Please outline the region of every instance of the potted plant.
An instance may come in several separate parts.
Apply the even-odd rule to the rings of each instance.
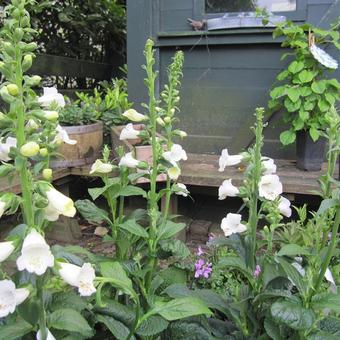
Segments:
[[[339,49],[338,34],[334,29],[326,30],[320,29],[308,24],[299,26],[291,22],[286,22],[278,25],[274,32],[274,37],[282,36],[284,39],[281,46],[292,50],[282,55],[283,59],[293,55],[293,58],[286,69],[279,73],[277,77],[278,85],[271,90],[270,94],[269,109],[283,108],[283,120],[290,125],[289,129],[281,133],[280,140],[283,145],[287,145],[296,141],[297,161],[297,167],[304,170],[311,171],[321,170],[324,154],[325,140],[322,136],[326,127],[326,114],[339,99],[340,83],[335,79],[326,78],[326,74],[338,67],[337,62],[322,49],[317,46],[332,45]]]
[[[64,158],[50,162],[52,167],[70,167],[79,166],[92,163],[100,155],[103,144],[103,122],[100,121],[100,112],[91,104],[87,104],[79,100],[65,105],[59,114],[59,121],[61,125],[60,129],[66,132],[71,142],[67,143],[61,143],[57,151]]]

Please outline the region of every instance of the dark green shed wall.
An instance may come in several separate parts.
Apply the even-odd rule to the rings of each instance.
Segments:
[[[147,101],[147,94],[143,83],[144,73],[140,66],[144,63],[143,49],[146,39],[151,36],[155,41],[157,48],[156,56],[160,73],[158,88],[162,86],[166,78],[166,69],[174,52],[181,48],[185,54],[184,75],[181,94],[181,127],[190,135],[183,143],[189,152],[206,153],[218,153],[226,146],[234,152],[238,152],[245,148],[251,139],[249,128],[253,121],[253,111],[258,106],[265,106],[268,99],[268,93],[277,73],[287,64],[279,59],[283,52],[278,41],[273,41],[270,29],[245,29],[211,32],[193,32],[187,22],[187,18],[193,18],[197,20],[204,18],[203,9],[203,0],[127,0],[128,16],[128,40],[127,48],[129,99],[136,103],[136,107],[142,110],[139,104]],[[340,0],[298,0],[298,13],[295,18],[323,27],[327,27],[340,15]],[[267,155],[279,158],[293,158],[293,148],[282,148],[277,138],[283,127],[279,113],[270,120],[266,133],[265,151]],[[339,60],[339,51],[328,50],[335,58]],[[334,76],[339,78],[340,73],[338,69]]]

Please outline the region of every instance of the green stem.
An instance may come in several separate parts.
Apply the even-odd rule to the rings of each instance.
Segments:
[[[41,338],[41,340],[46,340],[47,338],[46,318],[44,303],[43,296],[43,278],[37,278],[37,294],[39,301],[40,306],[39,317],[39,326]]]
[[[16,133],[17,143],[17,147],[19,148],[26,143],[25,128],[25,112],[23,92],[23,74],[21,62],[22,62],[22,53],[19,47],[20,46],[16,46],[16,72],[15,82],[18,87],[19,93],[17,100],[11,106],[11,111],[15,111],[17,116]],[[31,177],[29,170],[27,159],[24,157],[20,169],[20,178],[22,197],[22,210],[25,222],[28,226],[33,227],[34,225],[34,214],[32,202],[32,186],[30,181]]]
[[[140,320],[139,321],[140,315],[140,304],[137,300],[136,305],[135,314],[135,318],[134,323],[126,340],[130,340],[139,326]]]
[[[333,224],[332,233],[331,239],[328,248],[325,259],[322,263],[321,270],[317,279],[314,289],[316,295],[318,291],[327,269],[334,252],[334,250],[336,246],[337,233],[339,228],[340,222],[340,206],[338,206],[336,212],[335,220]]]

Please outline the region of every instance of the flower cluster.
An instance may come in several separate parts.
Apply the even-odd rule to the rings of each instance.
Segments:
[[[205,253],[200,246],[195,254],[199,257],[195,263],[195,271],[194,276],[195,278],[199,278],[201,277],[207,279],[209,278],[212,272],[212,263],[206,262],[207,261],[203,258],[202,257]]]

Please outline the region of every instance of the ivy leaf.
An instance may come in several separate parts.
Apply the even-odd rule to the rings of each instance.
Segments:
[[[300,87],[300,92],[301,96],[305,97],[309,96],[312,92],[311,88],[308,86],[302,86],[304,87]]]
[[[290,73],[286,70],[285,70],[281,72],[277,75],[277,80],[281,81],[287,78],[289,74]]]
[[[335,103],[336,99],[332,94],[328,93],[326,93],[325,96],[325,98],[330,105],[333,106]]]
[[[318,130],[313,127],[311,128],[310,128],[309,132],[310,136],[314,142],[316,142],[320,136],[320,134]]]
[[[286,93],[286,87],[284,86],[280,86],[275,88],[270,92],[270,96],[272,99],[276,99],[281,97],[285,95]]]
[[[323,81],[314,81],[311,86],[311,88],[314,93],[321,94],[325,92],[326,88],[325,82]]]
[[[321,111],[324,112],[328,111],[330,107],[330,106],[326,100],[322,99],[321,98],[318,102],[318,106]]]
[[[284,104],[288,112],[295,112],[299,110],[301,106],[301,100],[299,99],[295,102],[294,102],[288,97],[286,97],[284,101]]]
[[[293,61],[289,66],[288,68],[289,72],[293,73],[294,74],[295,74],[301,71],[304,67],[304,63],[300,61]]]
[[[306,111],[311,111],[315,106],[315,102],[311,101],[306,100],[308,101],[304,102],[303,106]]]
[[[300,110],[299,111],[299,116],[302,121],[305,122],[308,120],[310,115],[308,111]]]
[[[298,76],[299,80],[303,83],[308,83],[312,81],[314,77],[314,73],[310,71],[304,70],[302,71],[298,74]]]
[[[296,88],[290,87],[289,89],[288,87],[287,94],[288,96],[291,101],[295,103],[296,102],[297,102],[300,96],[300,93],[298,88]]]
[[[295,132],[290,130],[286,130],[280,134],[280,140],[283,145],[288,145],[294,142],[296,138],[296,136]]]

